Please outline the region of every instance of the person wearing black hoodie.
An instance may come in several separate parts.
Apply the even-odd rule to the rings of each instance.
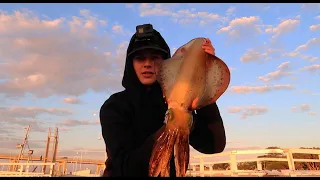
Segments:
[[[153,146],[157,139],[163,131],[165,127],[164,118],[168,107],[163,96],[161,87],[155,79],[153,59],[160,59],[164,60],[171,57],[169,47],[159,32],[153,29],[152,25],[148,24],[147,25],[137,26],[137,31],[132,37],[128,46],[122,85],[126,90],[111,95],[104,103],[100,110],[100,120],[102,131],[102,135],[105,142],[107,155],[106,167],[102,176],[109,177],[134,177],[139,177],[148,176],[149,162]],[[193,127],[189,139],[190,145],[196,150],[205,154],[210,154],[219,153],[224,150],[226,142],[225,132],[223,122],[217,104],[214,103],[193,112]],[[175,171],[174,158],[170,159],[170,176],[175,178]],[[208,38],[207,45],[202,46],[208,53],[211,47],[212,55],[215,51]],[[152,72],[148,75],[143,75],[142,72],[136,72],[139,65],[146,72]]]

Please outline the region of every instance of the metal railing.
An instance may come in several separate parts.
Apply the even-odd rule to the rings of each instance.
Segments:
[[[268,175],[285,176],[289,176],[293,177],[298,176],[320,176],[320,170],[296,170],[295,166],[295,162],[320,162],[320,150],[312,149],[263,149],[259,150],[239,150],[228,152],[224,152],[216,154],[210,155],[201,155],[190,157],[194,160],[199,160],[199,162],[190,163],[189,169],[186,175],[195,177],[196,176],[204,177],[205,176],[264,176]],[[289,169],[280,171],[270,171],[262,169],[262,161],[284,161],[288,162]],[[242,159],[237,159],[236,156],[239,155],[262,154],[265,154],[268,153],[278,153],[285,154],[287,158],[272,158],[264,157],[260,158]],[[241,162],[256,162],[257,166],[256,170],[239,170],[237,164]],[[292,153],[297,154],[314,154],[318,155],[318,159],[294,159]],[[223,164],[227,162],[230,166],[230,168],[226,170],[213,170],[213,164]],[[205,162],[204,159],[207,158],[218,157],[222,156],[229,156],[229,160],[221,161],[215,161]],[[207,170],[205,170],[205,166],[210,168]]]
[[[55,163],[0,163],[0,168],[1,166],[2,171],[0,171],[0,177],[52,177],[54,172],[54,167]],[[50,168],[49,173],[38,172],[34,172],[30,171],[30,167],[32,166],[49,166]],[[18,171],[9,171],[10,167],[12,167],[13,166],[18,166]],[[3,171],[6,169],[7,169],[7,171]],[[7,168],[4,167],[7,166]]]

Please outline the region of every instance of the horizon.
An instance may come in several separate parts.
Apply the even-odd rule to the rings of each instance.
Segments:
[[[35,150],[35,154],[42,152],[45,148],[48,128],[59,127],[59,151],[68,155],[76,154],[75,149],[85,149],[92,151],[101,151],[101,154],[92,156],[104,158],[105,145],[101,134],[99,115],[100,108],[110,95],[123,89],[121,83],[124,66],[126,49],[137,25],[151,23],[155,29],[159,31],[167,42],[173,55],[177,48],[196,37],[206,37],[210,38],[218,56],[227,64],[231,72],[231,82],[226,92],[219,98],[217,102],[225,127],[227,142],[224,152],[233,149],[263,149],[273,146],[283,148],[320,147],[317,131],[320,126],[320,63],[319,55],[320,37],[320,3],[294,3],[290,4],[272,3],[251,4],[239,3],[219,3],[205,4],[189,3],[151,4],[145,3],[79,4],[39,3],[21,4],[5,3],[0,9],[0,102],[1,125],[0,130],[0,154],[11,152],[18,152],[15,147],[17,143],[22,143],[27,125],[31,125],[29,140],[30,149]],[[192,155],[200,153],[191,148]]]

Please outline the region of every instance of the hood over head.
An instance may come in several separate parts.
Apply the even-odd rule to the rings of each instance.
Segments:
[[[122,86],[127,90],[136,92],[144,89],[144,85],[140,82],[135,72],[133,65],[133,58],[135,53],[141,50],[148,49],[158,50],[159,51],[163,53],[164,57],[164,59],[167,59],[171,57],[170,53],[170,49],[166,42],[159,32],[153,29],[152,37],[150,39],[141,41],[138,40],[137,33],[134,34],[131,39],[127,49],[126,60],[123,78],[122,81]],[[151,86],[158,86],[160,87],[158,82],[156,82]]]

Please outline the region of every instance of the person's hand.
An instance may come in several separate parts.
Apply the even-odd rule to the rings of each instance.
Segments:
[[[202,45],[202,49],[209,54],[214,55],[215,55],[215,48],[213,47],[211,42],[209,38],[208,39],[207,37]]]

